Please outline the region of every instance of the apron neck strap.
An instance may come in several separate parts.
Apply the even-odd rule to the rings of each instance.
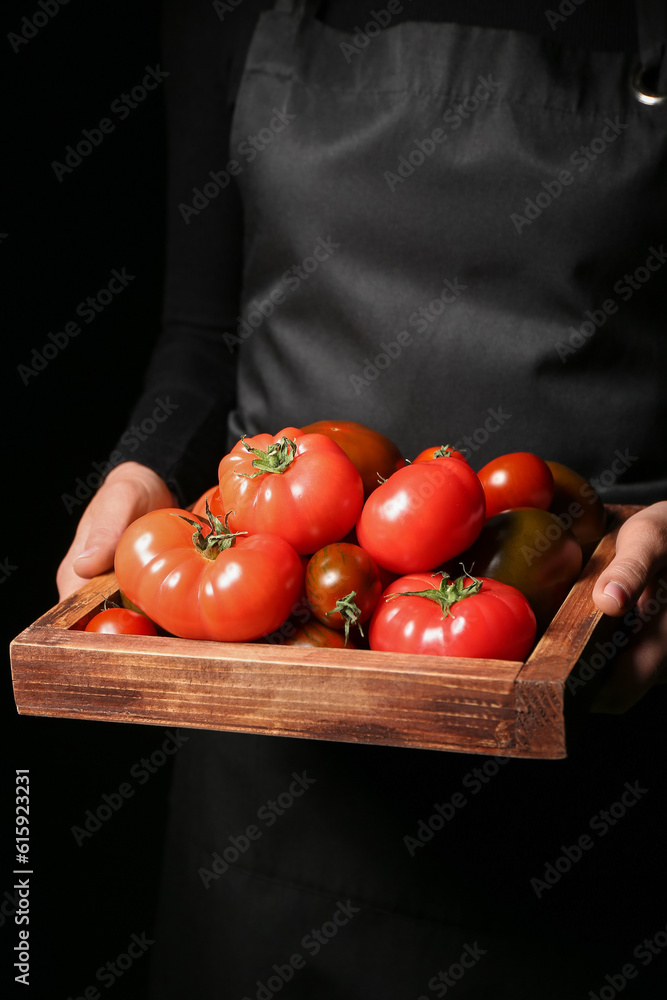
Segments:
[[[661,103],[667,99],[667,0],[635,0],[638,26],[639,51],[641,66],[632,79],[632,88],[636,98],[643,103],[650,104]]]

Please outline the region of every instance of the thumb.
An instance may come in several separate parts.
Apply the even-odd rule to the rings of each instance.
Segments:
[[[667,564],[667,501],[655,504],[630,517],[621,527],[618,533],[614,558],[597,579],[593,592],[593,601],[606,615],[619,616],[634,606],[642,594],[651,578]]]

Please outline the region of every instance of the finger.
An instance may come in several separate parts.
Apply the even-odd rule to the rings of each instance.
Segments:
[[[639,599],[649,580],[667,564],[667,502],[661,502],[635,514],[622,525],[618,533],[614,558],[596,581],[593,593],[594,603],[607,615],[618,616],[628,611]]]

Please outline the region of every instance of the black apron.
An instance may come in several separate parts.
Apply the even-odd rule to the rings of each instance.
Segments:
[[[607,499],[646,502],[667,495],[667,470],[659,427],[666,426],[664,308],[667,285],[667,105],[650,96],[663,85],[664,42],[658,5],[642,5],[643,71],[626,55],[578,50],[512,31],[408,22],[356,39],[317,22],[309,4],[280,3],[259,19],[237,99],[231,149],[242,149],[238,180],[244,204],[245,240],[238,407],[229,419],[230,444],[240,436],[331,417],[360,420],[390,436],[410,458],[425,445],[448,442],[468,449],[475,468],[503,451],[532,450],[592,476]],[[347,998],[354,1000],[434,996],[559,999],[601,989],[639,937],[608,885],[619,862],[601,837],[589,855],[572,860],[593,816],[641,776],[641,762],[608,738],[604,759],[597,754],[608,723],[596,719],[591,742],[565,762],[496,761],[475,756],[264,737],[194,733],[177,760],[162,909],[153,956],[155,998]],[[623,901],[637,905],[650,874],[638,860]],[[547,863],[557,864],[553,882],[541,890]],[[627,835],[641,857],[642,826]]]

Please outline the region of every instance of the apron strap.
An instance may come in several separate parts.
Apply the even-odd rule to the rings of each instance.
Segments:
[[[641,63],[640,68],[632,75],[631,86],[634,95],[640,102],[651,105],[662,103],[667,100],[667,0],[635,0],[638,26],[639,53]]]

